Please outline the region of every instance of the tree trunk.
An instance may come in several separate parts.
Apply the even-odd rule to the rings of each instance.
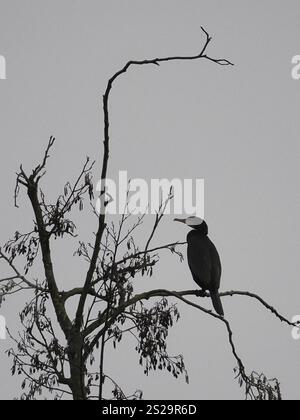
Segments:
[[[69,350],[68,355],[69,353],[70,375],[70,386],[74,401],[75,400],[86,400],[86,392],[84,380],[84,376],[85,368],[84,364],[82,360],[82,339],[80,334],[76,334],[71,340],[72,340],[69,345]]]

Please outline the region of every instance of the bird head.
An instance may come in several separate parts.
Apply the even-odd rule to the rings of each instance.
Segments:
[[[204,222],[203,219],[200,218],[195,216],[192,216],[184,219],[180,219],[176,218],[173,220],[177,222],[183,223],[190,227],[194,227],[199,226]]]
[[[190,216],[190,217],[183,219],[181,219],[175,218],[174,221],[182,223],[194,229],[203,231],[203,233],[207,234],[208,228],[206,222],[202,219],[198,217],[194,216]]]

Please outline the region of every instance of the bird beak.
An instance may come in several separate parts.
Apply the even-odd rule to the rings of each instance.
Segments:
[[[185,224],[186,223],[186,219],[181,219],[175,218],[174,221],[184,223]]]

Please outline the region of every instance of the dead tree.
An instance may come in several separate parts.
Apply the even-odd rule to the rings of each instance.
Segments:
[[[180,318],[177,305],[168,301],[169,296],[194,308],[224,324],[236,366],[236,376],[245,391],[246,398],[257,399],[282,399],[278,379],[268,380],[263,374],[248,373],[237,351],[231,327],[227,320],[189,300],[187,296],[198,296],[199,290],[179,291],[155,290],[135,294],[135,280],[140,276],[150,276],[157,267],[162,251],[167,250],[182,259],[181,247],[186,243],[171,243],[151,248],[151,242],[163,217],[166,203],[162,203],[158,210],[153,228],[143,246],[136,243],[135,231],[142,228],[143,216],[121,215],[117,226],[109,222],[105,210],[105,182],[100,193],[101,212],[97,213],[93,204],[94,194],[92,171],[94,163],[87,159],[75,183],[68,182],[54,203],[49,203],[41,184],[55,139],[51,137],[41,163],[28,173],[21,166],[17,174],[15,193],[15,203],[17,207],[20,188],[25,191],[30,202],[34,216],[32,230],[27,233],[16,232],[13,238],[0,249],[0,259],[7,263],[12,272],[11,277],[0,279],[1,301],[13,294],[29,292],[31,296],[20,316],[22,329],[17,338],[10,335],[15,344],[7,353],[13,359],[12,374],[19,373],[22,377],[23,399],[36,399],[46,390],[53,394],[52,398],[70,397],[76,400],[103,399],[105,395],[104,388],[111,382],[114,399],[142,399],[142,391],[136,391],[131,395],[127,395],[105,369],[104,348],[111,342],[115,348],[125,334],[131,334],[136,338],[139,361],[147,375],[152,369],[168,370],[175,378],[183,374],[188,382],[188,376],[182,355],[171,357],[167,350],[167,337],[169,328]],[[84,259],[88,265],[85,277],[76,288],[66,291],[61,289],[52,259],[53,239],[63,240],[69,236],[76,237],[76,227],[72,218],[76,208],[83,211],[84,200],[90,202],[97,221],[97,227],[92,241],[88,243],[80,241],[76,254]],[[102,182],[106,179],[108,171],[110,138],[109,99],[114,82],[132,68],[147,65],[159,66],[165,62],[206,60],[220,66],[232,66],[228,60],[211,58],[206,52],[211,39],[210,35],[202,28],[206,40],[200,52],[193,56],[174,56],[129,62],[109,79],[103,99],[104,131],[104,148],[101,177]],[[230,291],[222,294],[223,297],[243,295],[255,299],[288,325],[293,325],[257,295],[247,292]],[[39,280],[31,279],[31,269],[34,263],[41,256],[44,273]],[[24,257],[26,262],[24,269],[19,269],[16,258]],[[70,300],[76,313],[68,310]]]

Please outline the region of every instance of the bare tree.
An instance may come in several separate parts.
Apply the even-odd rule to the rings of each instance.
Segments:
[[[228,340],[236,365],[236,376],[244,389],[246,398],[257,399],[282,399],[278,379],[269,380],[262,374],[248,373],[236,349],[230,324],[226,319],[187,299],[188,296],[200,296],[198,290],[172,291],[162,289],[149,291],[139,294],[135,293],[135,280],[140,276],[151,276],[158,263],[162,251],[168,251],[183,260],[181,248],[185,243],[171,243],[151,248],[151,243],[162,220],[167,202],[172,199],[172,190],[166,202],[160,202],[153,228],[142,246],[135,240],[135,232],[142,228],[144,216],[131,216],[124,211],[116,225],[107,220],[104,182],[100,193],[101,211],[97,213],[93,205],[94,193],[92,174],[94,163],[87,158],[75,183],[68,182],[54,203],[49,203],[45,194],[40,186],[55,139],[51,137],[41,162],[29,174],[21,166],[17,174],[14,205],[18,206],[19,189],[24,189],[30,202],[34,216],[32,230],[26,234],[18,232],[0,250],[0,258],[11,268],[12,276],[0,280],[0,295],[2,301],[10,295],[27,291],[31,296],[20,315],[22,330],[16,338],[10,335],[15,344],[7,353],[13,359],[12,373],[22,375],[23,399],[37,399],[46,389],[53,394],[53,398],[72,398],[76,400],[95,399],[104,399],[106,386],[110,383],[114,399],[142,399],[142,391],[136,390],[128,396],[105,370],[105,348],[109,342],[115,347],[125,334],[131,334],[136,340],[136,350],[145,374],[157,369],[169,371],[176,378],[182,374],[188,382],[188,376],[182,355],[170,356],[167,350],[167,338],[169,329],[180,317],[177,305],[168,301],[170,297],[190,306],[224,324],[228,334]],[[64,239],[69,236],[76,237],[76,227],[72,217],[75,209],[83,210],[84,199],[89,201],[97,220],[97,226],[93,242],[87,243],[80,241],[76,254],[84,259],[88,265],[86,275],[78,287],[65,291],[60,289],[52,259],[53,239]],[[221,66],[229,66],[233,64],[225,59],[215,59],[206,54],[211,38],[202,27],[206,39],[199,53],[193,56],[174,56],[129,62],[109,79],[103,99],[104,129],[104,148],[101,177],[102,182],[106,179],[108,171],[110,138],[109,99],[114,82],[132,68],[137,66],[154,65],[158,66],[168,61],[179,61],[206,60]],[[249,292],[230,291],[220,296],[245,296],[255,299],[284,323],[294,325],[258,296]],[[41,254],[44,273],[43,280],[31,279],[31,268]],[[16,259],[21,256],[25,257],[26,263],[24,269],[18,268]],[[68,309],[76,305],[76,313]]]

